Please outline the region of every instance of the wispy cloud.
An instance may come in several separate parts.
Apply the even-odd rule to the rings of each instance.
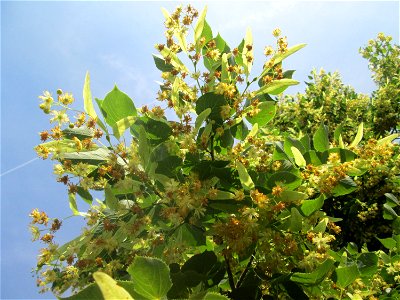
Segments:
[[[109,67],[115,72],[114,77],[117,82],[121,85],[132,87],[135,95],[140,95],[139,101],[145,101],[148,99],[153,99],[155,95],[155,90],[150,85],[152,79],[148,76],[153,74],[148,74],[143,70],[139,69],[130,63],[123,57],[112,54],[100,54],[100,60]]]

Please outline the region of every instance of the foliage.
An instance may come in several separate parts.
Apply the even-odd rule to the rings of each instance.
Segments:
[[[247,30],[245,39],[232,50],[219,33],[215,35],[205,19],[206,9],[200,14],[190,6],[177,8],[172,14],[164,10],[167,44],[157,44],[154,60],[163,80],[158,93],[159,106],[136,108],[132,99],[115,86],[102,100],[95,98],[100,114],[94,108],[88,73],[85,80],[83,94],[85,112],[79,112],[71,122],[73,96],[58,89],[56,100],[47,90],[41,97],[41,110],[54,116],[50,121],[58,124],[49,131],[39,133],[43,142],[35,148],[39,156],[59,161],[53,168],[58,181],[66,185],[72,214],[85,218],[87,225],[79,237],[59,247],[54,240],[54,234],[63,224],[59,219],[50,219],[45,212],[33,209],[31,227],[34,238],[46,243],[38,258],[38,285],[60,296],[70,288],[78,293],[66,299],[102,298],[163,299],[323,299],[366,299],[370,297],[385,299],[399,295],[400,269],[399,146],[392,143],[397,133],[381,139],[372,125],[374,117],[369,99],[342,84],[337,74],[313,73],[316,82],[309,85],[305,95],[298,95],[300,101],[275,102],[274,97],[298,81],[292,80],[293,70],[283,71],[282,64],[285,58],[301,49],[305,44],[290,47],[278,29],[272,31],[278,44],[275,50],[269,46],[264,49],[267,60],[259,76],[250,75],[254,58],[251,30]],[[91,206],[87,212],[79,211],[77,197]],[[169,107],[177,116],[169,120],[164,114]],[[188,43],[190,28],[193,28],[192,41]],[[315,124],[305,120],[320,117]],[[190,68],[182,62],[190,60]],[[284,132],[292,127],[290,135]]]

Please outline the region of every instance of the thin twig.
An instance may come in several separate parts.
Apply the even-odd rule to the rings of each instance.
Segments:
[[[226,254],[224,254],[224,258],[227,266],[227,270],[229,283],[233,293],[234,289],[235,291],[235,285],[233,276],[231,268],[229,263],[229,259],[227,258]]]
[[[246,275],[250,268],[254,259],[255,253],[255,249],[251,256],[249,261],[245,269],[241,275],[236,285],[236,289],[238,289],[240,287],[244,280]]]

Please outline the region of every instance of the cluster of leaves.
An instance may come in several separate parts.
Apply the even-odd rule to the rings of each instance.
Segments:
[[[364,122],[365,137],[371,137],[378,138],[394,132],[398,132],[400,123],[400,80],[399,76],[400,70],[400,46],[391,43],[392,38],[381,33],[375,39],[369,41],[367,46],[359,50],[362,56],[368,60],[373,79],[377,85],[377,89],[370,96],[354,92],[352,87],[344,85],[338,72],[332,73],[327,73],[322,69],[318,72],[314,69],[309,76],[310,82],[306,82],[307,86],[305,93],[300,93],[295,96],[287,96],[279,98],[278,107],[280,118],[274,119],[274,129],[282,133],[289,132],[295,135],[301,132],[310,134],[323,122],[329,126],[331,130],[330,139],[333,140],[333,132],[337,131],[344,132],[343,139],[349,143],[359,123]]]
[[[164,9],[166,44],[156,44],[159,55],[154,55],[155,64],[162,73],[158,98],[161,106],[136,108],[133,101],[115,86],[103,99],[96,99],[101,116],[97,115],[92,100],[89,75],[86,76],[83,92],[84,112],[79,112],[74,123],[70,121],[72,95],[59,90],[56,102],[48,91],[41,95],[43,112],[55,115],[51,120],[58,123],[53,129],[39,133],[43,143],[35,148],[42,158],[50,157],[60,163],[53,168],[58,180],[67,186],[70,206],[74,215],[85,217],[87,224],[80,236],[61,247],[55,243],[53,233],[60,228],[62,222],[55,218],[51,226],[45,212],[33,211],[31,229],[35,237],[48,245],[41,250],[37,267],[38,285],[59,295],[70,289],[79,291],[69,299],[97,298],[120,299],[273,299],[280,297],[289,299],[395,297],[400,279],[400,258],[399,147],[391,142],[399,135],[393,134],[378,140],[371,138],[363,140],[364,122],[356,126],[353,134],[344,135],[343,127],[337,126],[343,116],[342,107],[326,122],[336,128],[332,136],[324,122],[292,135],[282,135],[272,121],[278,110],[283,110],[272,98],[298,82],[292,79],[293,71],[284,71],[281,64],[284,59],[302,48],[304,44],[290,47],[278,29],[274,30],[276,49],[269,46],[264,50],[267,59],[260,74],[254,78],[250,76],[254,58],[252,37],[250,29],[238,47],[231,49],[220,34],[214,35],[205,19],[206,9],[200,14],[191,6],[178,8],[171,14]],[[386,227],[372,227],[377,236],[360,236],[359,222],[377,217],[384,219]],[[329,95],[331,100],[341,94],[352,95],[354,104],[359,98],[351,89],[345,88],[336,80],[332,85],[340,91]],[[91,206],[87,212],[79,211],[76,200],[78,196]],[[191,43],[187,42],[190,26],[197,17]],[[168,120],[164,114],[168,108],[176,113],[174,120]],[[367,243],[377,240],[380,246],[372,251]],[[324,96],[323,91],[316,87],[308,92]],[[353,110],[361,115],[362,106],[358,106]],[[184,59],[189,60],[191,68],[182,63]],[[100,200],[93,198],[101,192]]]

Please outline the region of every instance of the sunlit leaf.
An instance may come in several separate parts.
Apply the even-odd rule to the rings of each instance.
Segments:
[[[96,120],[97,119],[97,115],[94,108],[93,104],[91,91],[90,86],[90,77],[89,72],[87,72],[85,78],[84,86],[83,89],[84,109],[87,114],[91,117]]]
[[[239,178],[244,189],[249,190],[254,189],[255,186],[253,181],[247,171],[244,165],[239,161],[237,161],[236,164],[237,169],[239,174]]]
[[[100,272],[96,272],[92,275],[95,281],[99,287],[103,296],[104,300],[113,300],[117,299],[121,300],[128,299],[133,299],[129,293],[123,288],[117,284],[117,282],[108,275],[106,273]]]

